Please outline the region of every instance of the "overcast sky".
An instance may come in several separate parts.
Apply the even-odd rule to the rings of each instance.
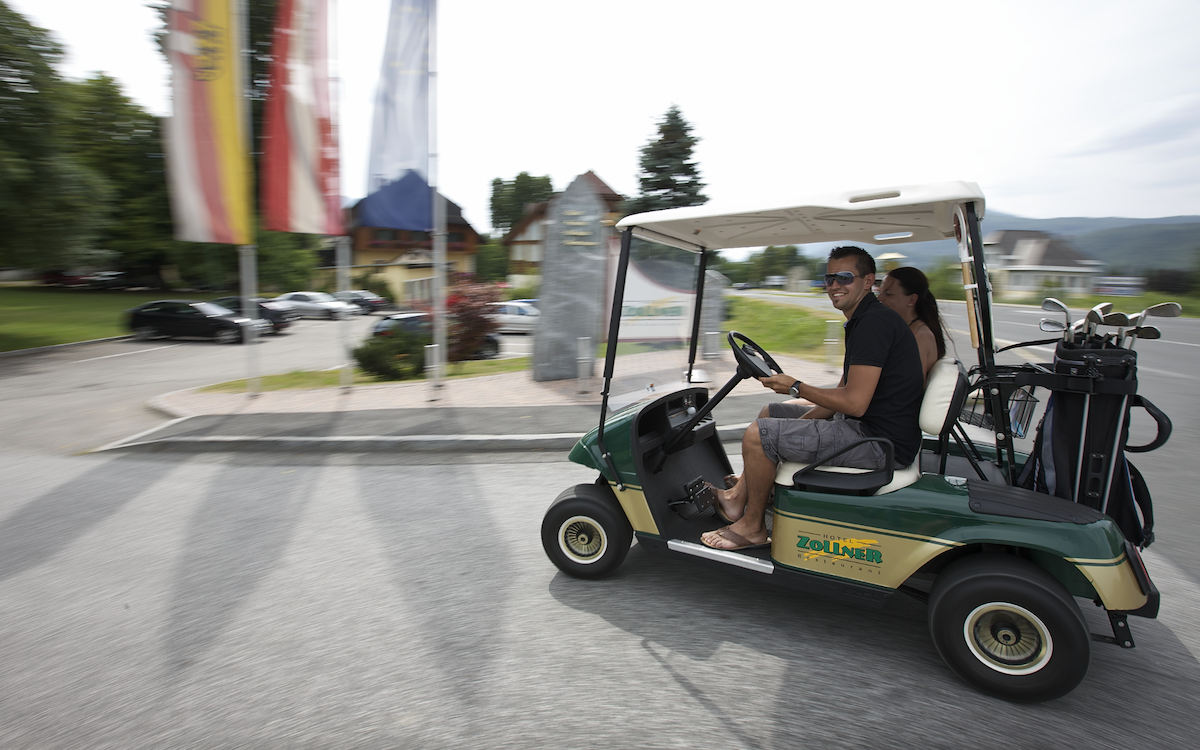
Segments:
[[[475,228],[488,231],[490,182],[525,172],[550,175],[557,191],[588,168],[627,196],[637,192],[638,153],[671,103],[679,106],[701,140],[695,153],[712,202],[776,205],[813,192],[959,179],[979,182],[991,209],[1032,217],[1083,216],[1154,217],[1200,213],[1200,7],[1196,0],[943,2],[876,2],[613,0],[579,3],[562,0],[444,0],[439,3],[438,96],[442,193],[462,206]],[[51,30],[68,51],[61,73],[77,79],[101,70],[121,81],[126,94],[157,115],[170,114],[169,72],[150,37],[157,18],[140,0],[7,0],[35,24]],[[370,127],[390,0],[337,0],[343,195],[360,198],[365,190]]]

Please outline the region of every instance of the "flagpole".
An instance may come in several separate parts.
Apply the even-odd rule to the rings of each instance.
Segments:
[[[337,0],[329,0],[329,7],[326,16],[328,20],[327,39],[330,49],[327,66],[331,73],[330,80],[333,89],[330,95],[330,113],[333,138],[338,150],[338,162],[340,170],[340,142],[337,114],[340,110],[340,96],[341,92],[340,69],[338,62],[338,47]],[[336,238],[335,262],[336,266],[336,285],[339,290],[348,290],[350,286],[350,268],[352,264],[351,238],[345,235],[343,228],[343,235]],[[351,347],[347,341],[346,329],[350,325],[350,316],[347,315],[338,323],[343,362],[340,374],[340,386],[344,394],[349,392],[352,388],[354,360]]]
[[[250,319],[249,325],[243,326],[242,344],[246,351],[247,381],[247,393],[251,399],[258,397],[261,387],[257,357],[257,333],[255,322],[258,318],[258,304],[254,300],[257,296],[257,245],[250,244],[238,246],[239,262],[240,292],[242,300],[242,315]],[[243,74],[245,119],[248,155],[248,168],[253,176],[253,148],[254,144],[252,92],[251,55],[249,40],[249,22],[247,10],[247,0],[237,0],[237,12],[241,18],[240,41],[244,70]],[[251,227],[256,226],[255,212],[251,210]],[[247,200],[251,200],[255,187],[248,190]]]
[[[437,0],[431,0],[429,30],[429,156],[430,186],[433,210],[433,299],[435,359],[432,369],[434,394],[442,385],[443,363],[447,361],[445,307],[446,241],[446,212],[444,200],[439,194],[438,185],[439,161],[437,143],[437,54]]]

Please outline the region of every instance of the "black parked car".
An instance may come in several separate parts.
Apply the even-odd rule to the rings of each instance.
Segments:
[[[210,338],[219,343],[239,343],[243,337],[243,326],[250,324],[250,319],[243,317],[224,307],[208,302],[185,300],[158,300],[129,310],[128,328],[139,339],[147,339],[160,336],[195,338]],[[270,332],[270,322],[257,318],[255,324],[259,334]]]
[[[432,319],[428,313],[420,312],[403,312],[388,316],[378,321],[372,328],[371,336],[390,336],[397,331],[416,333],[432,338]],[[492,359],[499,356],[501,341],[498,335],[489,333],[475,353],[475,359]]]
[[[258,303],[258,317],[265,319],[271,324],[271,334],[278,334],[289,327],[295,321],[301,318],[301,314],[285,302],[278,302],[261,298],[251,298]],[[242,315],[244,309],[242,298],[237,296],[217,298],[211,302]]]
[[[383,297],[367,290],[336,291],[331,296],[340,301],[355,305],[360,309],[360,314],[371,314],[377,311],[381,312],[395,309],[395,305]]]

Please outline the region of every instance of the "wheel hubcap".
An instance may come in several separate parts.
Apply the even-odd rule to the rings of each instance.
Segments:
[[[1053,641],[1044,623],[1029,610],[1011,603],[992,602],[978,607],[967,617],[964,626],[964,637],[971,651],[978,660],[990,668],[1002,673],[1016,675],[1031,674],[1043,668],[1049,661],[1053,652]]]
[[[565,555],[577,563],[589,564],[601,559],[607,547],[607,538],[602,528],[592,519],[582,516],[575,516],[568,519],[561,525],[558,537],[560,548]]]

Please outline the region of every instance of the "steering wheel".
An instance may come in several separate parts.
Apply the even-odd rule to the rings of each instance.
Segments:
[[[763,348],[741,333],[735,331],[731,331],[726,335],[738,365],[738,373],[744,379],[752,377],[769,377],[774,373],[783,373],[782,369],[775,361]]]

